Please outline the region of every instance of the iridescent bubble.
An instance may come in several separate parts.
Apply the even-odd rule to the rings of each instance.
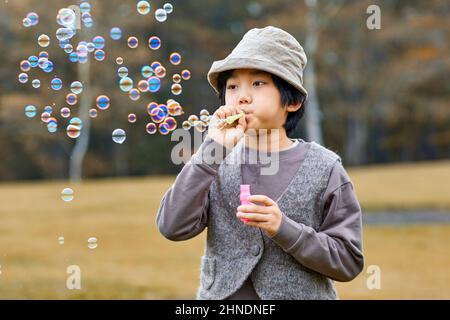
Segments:
[[[176,122],[175,118],[171,117],[167,117],[164,121],[164,122],[167,126],[167,129],[170,131],[172,131],[176,129],[177,125],[177,120]]]
[[[75,52],[73,52],[69,54],[69,60],[74,63],[78,62],[79,58],[77,53]]]
[[[183,110],[179,103],[178,103],[174,101],[172,102],[168,102],[168,113],[173,116],[178,116],[182,114],[183,114]]]
[[[151,66],[153,70],[156,70],[157,67],[161,66],[161,63],[157,61],[155,61],[151,63]]]
[[[105,39],[101,36],[97,36],[92,39],[92,42],[97,50],[103,49],[105,46]]]
[[[178,83],[176,83],[172,85],[171,90],[172,94],[176,95],[180,95],[182,92],[182,86]]]
[[[40,53],[39,51],[38,57],[41,58],[47,58],[48,60],[49,56],[49,55],[47,51],[41,51]]]
[[[31,65],[29,61],[27,60],[23,60],[22,62],[21,60],[20,67],[21,71],[26,72],[30,70],[31,69]]]
[[[166,135],[170,133],[170,129],[169,131],[168,126],[166,123],[160,123],[158,127],[159,131],[162,135]]]
[[[153,122],[158,123],[162,122],[167,117],[167,113],[162,109],[158,107],[151,111],[151,115],[150,116]]]
[[[182,124],[182,128],[185,130],[190,130],[192,126],[190,122],[188,121],[184,121]]]
[[[181,78],[180,74],[174,74],[172,77],[173,82],[176,83],[180,83],[182,78]]]
[[[18,79],[20,83],[24,84],[28,82],[28,74],[24,73],[20,73],[18,76]]]
[[[139,44],[139,40],[135,37],[134,36],[130,36],[127,41],[128,47],[132,48],[133,49],[137,48]]]
[[[68,137],[74,139],[78,138],[80,136],[81,132],[81,128],[75,125],[68,125],[66,131]]]
[[[201,121],[196,121],[194,124],[194,128],[199,132],[203,132],[206,131],[207,126]]]
[[[73,52],[73,46],[69,43],[70,44],[65,44],[63,49],[64,49],[65,52],[68,53],[68,54]]]
[[[74,198],[74,191],[70,188],[64,188],[61,193],[61,197],[63,201],[68,202],[72,201]]]
[[[186,69],[181,72],[181,77],[182,75],[183,80],[189,80],[191,77],[191,72],[188,70]]]
[[[44,108],[44,112],[48,112],[50,115],[53,111],[53,108],[50,106],[45,106]]]
[[[122,57],[118,57],[116,58],[116,62],[118,65],[122,65],[123,63],[123,58]]]
[[[74,117],[70,119],[69,124],[77,126],[81,130],[83,126],[83,122],[80,118],[76,117]]]
[[[165,3],[163,7],[163,8],[166,12],[167,14],[171,14],[173,11],[173,5],[170,3]]]
[[[30,20],[32,26],[34,26],[38,24],[39,22],[39,16],[38,14],[34,12],[31,12],[27,14],[26,18]]]
[[[41,69],[45,69],[48,65],[49,62],[47,58],[40,58],[38,61],[38,65]]]
[[[96,118],[98,114],[97,109],[93,108],[92,107],[89,111],[89,116],[92,118]]]
[[[105,58],[105,52],[102,50],[100,49],[95,51],[94,56],[97,61],[103,61]]]
[[[161,46],[161,42],[160,38],[156,36],[151,36],[153,37],[150,37],[148,42],[150,50],[151,49],[156,50],[160,48]]]
[[[63,236],[59,236],[58,239],[58,243],[61,245],[63,245],[65,241],[65,238]]]
[[[82,44],[79,44],[77,47],[77,51],[76,49],[79,58],[82,57],[87,57],[88,53],[88,49],[86,45]]]
[[[122,31],[121,29],[117,27],[113,27],[110,31],[110,36],[113,40],[117,40],[116,41],[121,39],[122,35]]]
[[[159,78],[164,78],[166,75],[166,69],[162,66],[158,66],[155,70],[155,75]]]
[[[36,56],[30,56],[28,59],[29,62],[31,67],[33,67],[33,68],[38,66],[38,64],[39,58]]]
[[[53,71],[54,67],[53,63],[50,61],[48,61],[47,66],[44,68],[43,69],[44,72],[49,73]]]
[[[39,88],[40,86],[40,80],[38,79],[34,79],[32,82],[33,89],[34,88]]]
[[[66,95],[66,102],[70,105],[74,105],[78,102],[78,98],[76,94],[72,93],[70,93]]]
[[[148,78],[152,76],[153,74],[153,70],[150,66],[146,65],[141,68],[141,73],[144,78]]]
[[[131,123],[135,123],[137,119],[136,115],[134,113],[130,113],[128,116],[128,122]]]
[[[146,15],[150,12],[151,8],[150,4],[146,1],[139,1],[137,4],[137,9],[138,13],[142,15]]]
[[[138,82],[138,88],[140,92],[147,92],[149,89],[149,85],[147,80],[142,80]]]
[[[112,134],[112,139],[115,143],[122,144],[126,139],[126,134],[124,130],[122,129],[115,129]]]
[[[155,102],[150,102],[147,106],[147,112],[150,116],[152,113],[153,109],[157,108],[158,106],[159,105]]]
[[[170,62],[174,65],[178,65],[180,64],[182,60],[181,55],[177,52],[175,52],[171,54],[169,58]]]
[[[47,124],[47,126],[48,132],[53,133],[57,131],[57,122],[55,121],[49,121]]]
[[[23,26],[27,28],[32,26],[32,23],[30,19],[29,18],[25,18],[22,20]]]
[[[167,20],[167,12],[163,9],[157,9],[155,12],[155,17],[158,22],[163,22]]]
[[[119,83],[120,87],[120,89],[124,92],[129,92],[133,87],[133,80],[131,78],[127,77],[123,77],[123,79],[122,77]]]
[[[62,26],[72,28],[75,28],[76,14],[72,9],[67,8],[63,8],[59,10],[57,17],[57,23]]]
[[[188,118],[188,120],[192,126],[199,120],[198,116],[194,115],[190,115]]]
[[[125,67],[120,67],[118,70],[118,76],[121,78],[127,77],[128,75],[128,69]]]
[[[201,115],[200,118],[200,120],[206,124],[209,124],[210,120],[210,117],[212,116],[205,115]]]
[[[32,118],[36,116],[36,114],[37,108],[33,105],[27,105],[25,108],[25,114],[28,118]]]
[[[204,109],[202,109],[199,114],[201,115],[199,116],[209,116],[210,114],[208,110]]]
[[[92,15],[88,12],[84,12],[81,17],[85,27],[89,28],[93,26],[93,22]]]
[[[152,123],[148,123],[146,126],[146,129],[147,133],[151,134],[155,134],[157,132],[157,128],[156,124]]]
[[[48,47],[50,43],[50,39],[48,35],[43,34],[38,37],[38,44],[42,47]]]
[[[63,107],[62,109],[61,107],[60,113],[63,118],[67,118],[70,117],[71,113],[71,110],[67,107]]]
[[[134,88],[129,91],[129,96],[131,100],[136,101],[140,98],[140,91],[138,89]]]
[[[97,238],[93,237],[90,237],[87,242],[88,242],[88,248],[92,250],[97,248],[98,246]]]
[[[56,31],[56,38],[60,41],[64,41],[70,39],[74,36],[75,33],[73,29],[64,27],[60,28]]]
[[[105,95],[99,95],[96,100],[96,104],[99,109],[104,110],[108,109],[110,106],[110,98]]]
[[[155,76],[153,76],[148,79],[149,87],[149,92],[153,92],[152,93],[159,91],[161,86],[161,82],[159,78]]]
[[[82,83],[78,81],[74,81],[73,83],[72,81],[70,88],[73,93],[77,95],[78,95],[83,91],[83,87]]]
[[[91,53],[95,51],[96,48],[95,47],[94,43],[90,42],[88,43],[87,43],[86,47],[88,51],[89,52]]]
[[[41,115],[41,121],[45,123],[47,123],[51,117],[50,113],[46,112],[43,112]]]
[[[62,80],[58,78],[54,78],[53,80],[52,78],[51,84],[51,88],[56,91],[60,90],[62,87]]]
[[[87,13],[91,11],[91,6],[88,2],[85,2],[81,3],[79,7],[80,7],[80,12],[83,13]]]

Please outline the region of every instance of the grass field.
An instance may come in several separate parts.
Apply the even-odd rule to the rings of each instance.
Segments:
[[[205,233],[191,240],[183,242],[172,242],[163,238],[156,229],[155,216],[162,195],[173,181],[174,176],[130,179],[111,179],[87,181],[80,185],[71,185],[65,182],[7,183],[0,184],[0,299],[64,299],[70,298],[97,299],[169,299],[194,298],[198,282],[200,257],[203,252]],[[364,226],[364,251],[367,265],[378,265],[381,269],[381,290],[368,290],[365,283],[369,275],[363,272],[353,282],[336,284],[341,299],[450,299],[450,224],[438,225],[390,226]],[[363,208],[392,208],[396,209],[437,208],[450,209],[449,189],[450,173],[450,161],[417,165],[374,167],[349,170]],[[82,275],[82,290],[68,290],[66,286],[66,268],[70,265],[79,265]],[[75,199],[68,204],[60,199],[61,190],[69,186],[75,190]],[[92,250],[87,248],[87,239],[92,236],[98,237],[98,248]],[[58,243],[58,236],[66,237],[63,246]]]

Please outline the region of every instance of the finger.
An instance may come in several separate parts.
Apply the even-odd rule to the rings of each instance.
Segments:
[[[231,107],[229,106],[225,106],[224,109],[225,114],[225,118],[233,115],[233,111]]]
[[[267,222],[258,222],[250,220],[247,220],[242,222],[249,226],[255,227],[266,230],[267,229],[269,228],[270,224]]]
[[[267,206],[271,206],[276,205],[276,202],[264,195],[252,195],[248,197],[247,196],[247,200],[251,202],[255,202],[262,203]]]
[[[252,220],[250,221],[257,222],[268,222],[269,220],[268,216],[264,214],[253,213],[249,213],[239,212],[239,210],[236,214],[237,217],[241,219]]]
[[[269,214],[271,213],[270,208],[266,207],[267,206],[255,205],[242,205],[237,208],[237,211],[247,213],[254,213],[265,214]]]

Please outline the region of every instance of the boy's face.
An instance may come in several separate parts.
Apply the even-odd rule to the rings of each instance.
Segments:
[[[259,129],[280,129],[284,130],[283,125],[286,121],[288,110],[282,107],[280,93],[272,79],[272,76],[268,73],[263,71],[252,69],[236,69],[226,83],[225,100],[225,105],[238,106],[246,113],[247,131],[250,129],[258,130]]]

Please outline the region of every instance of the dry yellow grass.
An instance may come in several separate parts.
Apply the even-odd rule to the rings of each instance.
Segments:
[[[133,179],[110,179],[98,181],[89,181],[77,186],[62,182],[8,183],[0,184],[0,298],[62,299],[73,298],[108,299],[135,299],[194,298],[198,282],[200,257],[203,252],[205,234],[186,242],[172,242],[163,238],[156,229],[155,216],[162,195],[173,181],[174,177],[154,177]],[[363,273],[352,282],[336,285],[341,299],[382,298],[450,298],[450,277],[448,269],[450,262],[450,225],[431,225],[425,226],[383,227],[364,227],[364,246],[367,266],[374,264],[380,266],[382,273],[382,290],[369,291],[365,283],[368,275]],[[371,204],[370,194],[382,201],[384,191],[370,192],[372,187],[364,185],[382,178],[383,170],[378,168],[376,174],[369,169],[366,178],[362,170],[350,171],[350,175],[356,181],[360,199]],[[73,264],[79,265],[82,273],[82,290],[66,290],[66,267]],[[69,185],[75,190],[75,199],[69,203],[63,202],[60,197],[61,190]],[[403,190],[395,191],[392,186],[395,182],[395,174],[388,169],[386,175],[391,191],[407,199]],[[99,247],[94,250],[87,249],[87,239],[92,236],[98,237]],[[442,196],[442,190],[436,190],[435,206],[439,207],[448,200]],[[440,181],[442,189],[444,182],[437,173],[433,179],[424,179],[432,189],[436,181]],[[449,163],[441,166],[443,176],[448,173]],[[385,203],[394,204],[395,200],[390,193],[385,193],[390,198]],[[59,235],[65,236],[65,245],[58,244]],[[429,172],[434,171],[434,166],[428,166]]]

